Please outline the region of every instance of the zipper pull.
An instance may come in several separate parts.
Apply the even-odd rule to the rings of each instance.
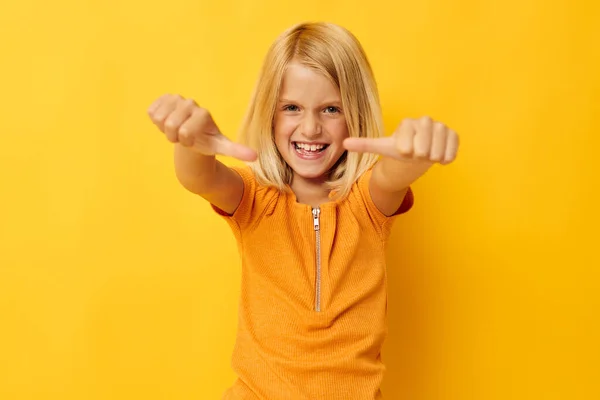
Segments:
[[[319,222],[320,209],[318,208],[313,208],[312,212],[313,214],[314,229],[315,231],[319,231],[320,227]]]

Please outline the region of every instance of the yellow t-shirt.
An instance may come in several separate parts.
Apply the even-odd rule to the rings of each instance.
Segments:
[[[380,387],[385,369],[379,354],[387,331],[387,288],[385,254],[384,249],[394,217],[387,217],[377,209],[370,196],[368,186],[371,169],[357,181],[346,199],[328,202],[315,209],[297,202],[295,195],[259,185],[249,167],[234,167],[244,181],[244,194],[236,211],[230,216],[214,206],[211,207],[228,222],[236,238],[242,261],[241,293],[237,337],[233,353],[232,366],[239,379],[225,392],[223,399],[308,400],[372,400],[381,398]],[[412,208],[413,196],[410,189],[396,216]]]

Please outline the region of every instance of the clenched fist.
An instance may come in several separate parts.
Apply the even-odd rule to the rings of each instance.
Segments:
[[[248,147],[233,142],[221,133],[207,110],[198,106],[194,100],[177,95],[166,94],[158,98],[148,109],[148,113],[152,121],[171,143],[178,143],[200,154],[208,156],[221,155],[233,157],[243,161],[254,161],[257,157],[256,152]]]

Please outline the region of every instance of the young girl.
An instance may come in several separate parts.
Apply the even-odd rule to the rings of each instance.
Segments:
[[[228,222],[237,240],[242,260],[242,281],[238,329],[232,364],[239,379],[224,393],[224,399],[312,400],[370,400],[382,398],[380,387],[385,369],[380,354],[387,330],[386,317],[387,312],[385,246],[394,217],[409,210],[414,202],[410,185],[435,163],[446,164],[454,160],[458,145],[457,135],[443,124],[427,118],[404,120],[392,136],[384,137],[378,94],[372,71],[361,45],[349,31],[333,24],[307,23],[292,27],[275,40],[267,54],[241,131],[244,144],[231,142],[220,131],[208,112],[193,101],[176,95],[164,95],[149,107],[150,118],[174,145],[176,176],[184,187],[207,200],[214,211]],[[216,159],[215,155],[233,156],[249,164],[230,168]]]

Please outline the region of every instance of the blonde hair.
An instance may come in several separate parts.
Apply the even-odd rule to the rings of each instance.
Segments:
[[[250,164],[259,182],[264,185],[276,187],[281,190],[286,190],[292,179],[293,173],[278,151],[273,136],[273,120],[280,91],[282,79],[288,64],[293,60],[322,73],[332,81],[340,91],[344,113],[350,137],[382,137],[383,127],[378,91],[371,67],[363,48],[354,35],[346,29],[332,23],[316,22],[297,24],[283,32],[271,45],[265,57],[250,103],[241,127],[240,141],[258,151],[258,159]],[[327,185],[334,193],[333,198],[342,198],[350,192],[352,186],[361,175],[374,165],[378,156],[373,154],[346,152],[332,168]]]

